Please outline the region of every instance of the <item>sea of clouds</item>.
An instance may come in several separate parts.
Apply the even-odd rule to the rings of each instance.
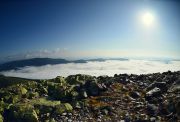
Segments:
[[[52,65],[38,66],[40,67],[29,66],[21,68],[18,70],[13,70],[1,72],[1,74],[5,75],[6,76],[10,76],[27,78],[36,79],[47,79],[54,78],[57,76],[63,76],[65,77],[69,75],[80,74],[86,74],[95,76],[106,75],[110,76],[114,76],[114,74],[128,73],[129,74],[143,74],[160,72],[164,72],[169,70],[172,71],[180,71],[180,61],[171,61],[167,62],[161,61],[139,60],[129,60],[125,61],[113,60],[109,60],[102,62],[94,61],[90,61],[86,63],[72,63],[64,64]]]

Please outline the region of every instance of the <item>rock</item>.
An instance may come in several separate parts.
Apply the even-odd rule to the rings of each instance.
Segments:
[[[101,109],[102,114],[107,115],[108,115],[109,111],[107,109],[103,109],[102,111]]]
[[[169,100],[167,107],[168,112],[172,113],[173,111],[173,114],[176,110],[175,106],[175,102],[173,100]]]
[[[38,122],[38,117],[35,110],[30,111],[32,112],[24,113],[23,121],[24,120],[26,122]]]
[[[80,97],[83,98],[87,98],[88,97],[87,93],[84,89],[80,91]]]
[[[76,86],[72,85],[68,85],[68,84],[62,86],[58,84],[49,84],[48,89],[48,95],[54,99],[56,100],[67,101],[69,102],[70,101],[73,99],[73,95],[77,95],[77,93],[78,92],[74,91],[74,87]]]
[[[18,122],[39,121],[51,122],[60,121],[118,121],[122,120],[126,122],[142,122],[140,121],[146,122],[153,121],[151,122],[170,121],[178,121],[180,118],[180,108],[179,83],[178,79],[180,76],[180,71],[176,72],[172,72],[167,74],[156,73],[152,74],[140,75],[129,75],[125,74],[115,75],[115,77],[104,76],[95,77],[83,75],[76,75],[68,76],[68,78],[58,77],[54,79],[46,80],[35,82],[33,81],[15,84],[6,88],[0,88],[0,121],[16,121]],[[153,81],[159,81],[154,83]],[[167,86],[169,89],[167,92]]]
[[[73,104],[73,108],[81,109],[81,106],[79,101],[73,101],[72,106]]]
[[[20,120],[18,121],[33,122],[38,122],[38,117],[36,113],[36,111],[35,111],[33,106],[29,104],[15,104],[11,106],[9,110],[10,111],[8,119],[11,119],[8,121]]]
[[[27,89],[23,87],[20,87],[20,91],[22,95],[25,95],[27,93]]]
[[[59,105],[55,107],[55,113],[57,114],[61,114],[65,112],[70,112],[74,109],[73,108],[69,103],[65,103],[60,105]]]
[[[2,115],[0,113],[0,122],[3,122],[4,119]]]
[[[4,112],[5,104],[3,100],[1,100],[0,103],[0,113],[3,113]]]
[[[150,90],[151,90],[155,88],[159,88],[160,90],[164,92],[165,91],[167,90],[167,86],[166,82],[155,82],[151,84],[146,88],[148,92]]]
[[[167,101],[163,101],[165,102],[159,104],[159,113],[163,115],[167,115],[170,114],[167,108]]]
[[[74,121],[70,119],[66,120],[69,122],[73,122]]]
[[[135,98],[139,98],[140,96],[139,92],[133,91],[129,93],[130,96],[135,99]]]
[[[130,122],[131,120],[129,113],[126,113],[125,116],[125,122]]]
[[[155,87],[155,88],[151,90],[146,93],[146,96],[157,97],[160,95],[161,91],[159,88]]]
[[[178,116],[180,116],[180,101],[177,101],[175,108],[176,108],[176,113],[177,111]]]
[[[68,114],[64,112],[63,114],[62,112],[62,116],[66,116]]]
[[[150,122],[156,122],[156,118],[155,117],[151,117],[150,120]]]
[[[69,103],[65,103],[64,105],[67,111],[70,112],[74,109],[73,108]]]
[[[48,92],[47,88],[44,87],[40,89],[40,93],[41,95],[44,94],[48,94]]]
[[[51,119],[44,121],[47,122],[56,122],[54,118],[49,118]]]
[[[28,98],[30,99],[39,97],[39,93],[37,92],[28,92],[27,97]]]
[[[37,108],[40,112],[40,114],[44,114],[51,113],[54,111],[55,106],[57,106],[61,104],[61,102],[60,101],[50,100],[44,98],[40,98],[38,99],[34,99],[29,102],[31,104],[35,106],[35,108]]]
[[[66,84],[66,82],[65,78],[61,76],[57,76],[54,80],[53,78],[53,82],[58,83],[62,86],[62,85]]]
[[[155,88],[149,91],[145,94],[145,99],[150,103],[157,104],[155,103],[162,102],[161,91],[159,88],[155,87]]]
[[[72,98],[70,99],[75,100],[78,98],[79,94],[78,92],[74,91],[73,91],[70,93]]]
[[[169,88],[168,92],[174,92],[172,93],[180,92],[180,85],[175,84],[173,85]]]
[[[147,107],[147,112],[148,114],[154,116],[152,115],[156,115],[158,111],[158,107],[153,104],[148,104]]]
[[[9,99],[10,104],[11,103],[15,103],[19,101],[19,96],[17,95],[12,95]]]
[[[80,84],[84,85],[86,81],[89,81],[93,79],[93,77],[89,75],[86,75],[79,74],[75,75],[71,75],[66,78],[67,82],[71,85],[75,85]]]
[[[4,109],[5,110],[9,109],[12,104],[5,103],[5,102],[1,100],[0,103],[0,113],[4,113]]]
[[[144,108],[144,105],[138,105],[134,107],[135,112],[136,111],[138,111],[143,108]]]
[[[99,90],[102,91],[106,91],[107,89],[106,85],[103,83],[98,83]]]
[[[100,90],[97,82],[93,81],[90,81],[85,84],[87,91],[88,95],[92,96],[96,96],[99,95]]]

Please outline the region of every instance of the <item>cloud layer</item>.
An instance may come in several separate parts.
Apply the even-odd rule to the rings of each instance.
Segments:
[[[53,78],[60,75],[65,77],[69,75],[80,74],[86,74],[96,76],[105,75],[112,76],[115,74],[127,73],[130,74],[143,74],[160,72],[164,72],[169,70],[173,71],[177,71],[180,70],[180,61],[173,61],[166,63],[167,62],[157,61],[137,60],[120,61],[112,60],[108,60],[104,62],[98,62],[78,63],[61,64],[55,65],[48,65],[37,67],[32,67],[34,66],[29,67],[25,67],[18,70],[13,70],[2,72],[1,73],[7,76],[11,76],[27,78],[36,79],[46,79]]]

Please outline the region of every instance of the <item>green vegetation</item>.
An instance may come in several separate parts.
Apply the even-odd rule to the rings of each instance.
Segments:
[[[115,121],[119,120],[136,121],[151,121],[155,119],[161,121],[176,121],[180,119],[179,116],[180,100],[178,95],[180,90],[179,84],[180,78],[180,72],[166,72],[164,73],[158,73],[143,75],[130,75],[124,74],[116,75],[113,77],[103,76],[95,77],[87,75],[80,75],[82,74],[68,76],[66,78],[59,76],[53,79],[45,80],[31,80],[1,76],[0,84],[6,84],[3,82],[9,81],[9,83],[4,86],[0,88],[0,122],[45,122],[68,121],[98,121],[99,118],[103,121]],[[154,116],[158,116],[156,119]]]
[[[93,80],[93,76],[83,75],[78,74],[80,75],[70,76],[66,78],[59,76],[53,79],[47,80],[38,80],[34,81],[25,79],[1,76],[1,79],[0,84],[4,86],[0,89],[0,121],[12,121],[17,120],[20,122],[32,122],[43,121],[47,120],[47,114],[48,116],[48,120],[53,120],[53,117],[59,115],[63,114],[65,112],[71,112],[75,106],[76,108],[78,104],[80,107],[83,103],[83,99],[87,97],[87,95],[98,95],[100,90],[97,82]],[[5,85],[4,85],[6,81],[9,81],[9,83]]]

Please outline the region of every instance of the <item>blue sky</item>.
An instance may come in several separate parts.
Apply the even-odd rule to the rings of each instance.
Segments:
[[[4,59],[8,57],[19,58],[25,58],[28,54],[31,57],[36,57],[40,56],[47,57],[67,57],[71,58],[92,57],[122,57],[126,56],[135,57],[147,56],[152,57],[165,57],[180,58],[180,13],[179,15],[180,7],[180,2],[171,0],[103,0],[64,0],[58,1],[36,0],[22,1],[24,0],[8,1],[0,1],[0,57]],[[142,16],[147,12],[152,14],[154,18],[154,22],[152,23],[151,27],[147,27],[142,21]]]

